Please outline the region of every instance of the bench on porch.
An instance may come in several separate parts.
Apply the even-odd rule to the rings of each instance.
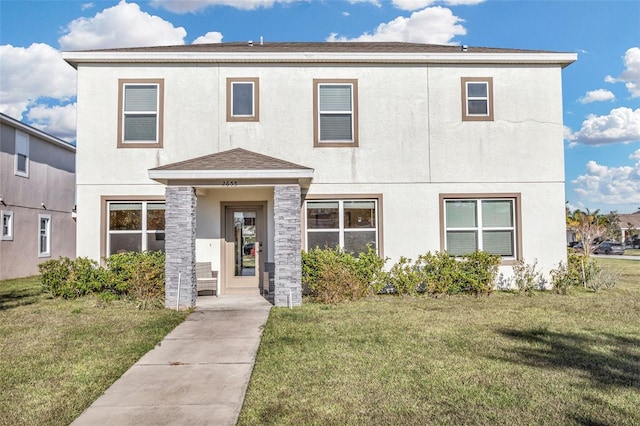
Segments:
[[[196,262],[196,274],[197,290],[198,294],[203,293],[207,292],[208,295],[216,295],[217,291],[218,271],[212,271],[211,262]]]

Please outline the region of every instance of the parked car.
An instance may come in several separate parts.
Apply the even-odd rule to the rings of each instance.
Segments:
[[[601,254],[610,255],[612,254],[623,255],[625,251],[624,247],[621,243],[612,241],[605,241],[598,246],[594,251],[595,254]]]
[[[570,248],[572,248],[576,251],[579,252],[583,252],[583,242],[581,241],[579,241]],[[595,247],[598,243],[594,241],[591,245],[591,252],[593,252]]]

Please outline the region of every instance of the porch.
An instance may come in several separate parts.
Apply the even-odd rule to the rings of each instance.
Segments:
[[[276,306],[296,306],[301,304],[301,213],[302,191],[309,186],[314,173],[311,169],[268,156],[239,148],[159,167],[149,170],[149,177],[165,185],[165,222],[166,282],[165,305],[170,308],[194,308],[198,296],[196,262],[208,262],[217,274],[216,295],[261,295]]]

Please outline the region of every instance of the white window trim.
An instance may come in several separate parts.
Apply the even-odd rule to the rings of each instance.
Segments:
[[[493,77],[462,77],[462,98],[463,106],[462,117],[463,121],[494,121],[493,82]],[[482,114],[470,113],[469,110],[469,102],[475,100],[482,100],[486,102],[487,106],[487,113]],[[468,88],[469,84],[484,84],[487,89],[487,96],[483,97],[473,97],[469,96],[469,90]]]
[[[29,151],[30,139],[28,134],[17,129],[15,131],[15,141],[14,146],[15,150],[14,159],[14,173],[15,175],[28,178],[30,169],[30,160]],[[20,153],[26,157],[25,164],[25,171],[18,170],[18,157]],[[19,136],[23,136],[25,141],[25,152],[19,151],[18,146],[18,140]]]
[[[512,246],[514,252],[512,256],[500,256],[504,260],[516,260],[518,251],[517,246],[518,233],[517,220],[517,214],[516,210],[517,202],[516,198],[502,197],[497,198],[447,198],[443,199],[444,219],[444,247],[446,252],[447,248],[447,232],[452,231],[475,231],[477,236],[477,250],[484,251],[484,246],[483,235],[484,231],[512,231]],[[482,201],[510,201],[512,204],[512,227],[495,227],[487,228],[482,226],[483,222],[482,215]],[[449,228],[446,223],[447,219],[447,202],[458,201],[470,202],[472,201],[476,203],[476,219],[478,227],[453,227]]]
[[[255,89],[255,85],[253,81],[232,81],[231,84],[232,89],[231,108],[231,113],[232,117],[239,118],[251,118],[255,116],[255,95],[254,97]],[[233,114],[234,107],[235,95],[235,86],[238,85],[247,85],[247,84],[251,86],[251,114]]]
[[[3,210],[1,211],[2,223],[2,241],[13,241],[14,234],[13,233],[14,226],[13,215],[13,211]],[[4,228],[4,218],[9,217],[7,229],[7,233],[5,235]]]
[[[358,79],[314,79],[314,147],[359,147],[358,112]],[[350,114],[351,118],[351,138],[343,140],[321,140],[321,115],[333,115],[335,114]],[[320,89],[323,86],[342,86],[351,86],[351,110],[347,111],[322,111],[320,107],[321,102]]]
[[[139,234],[141,239],[141,251],[145,251],[148,249],[147,238],[142,238],[154,233],[165,233],[165,230],[147,230],[147,208],[149,204],[165,204],[165,209],[166,207],[165,201],[150,201],[128,200],[113,200],[111,201],[107,201],[106,230],[107,234],[106,243],[106,255],[110,257],[111,247],[111,235],[122,234]],[[110,208],[111,204],[124,204],[142,204],[142,208],[141,212],[142,216],[142,221],[141,225],[142,229],[138,230],[110,230]]]
[[[226,102],[227,114],[226,118],[227,122],[259,122],[260,109],[259,78],[257,77],[229,77],[227,80],[227,97]],[[233,114],[234,92],[234,86],[237,84],[251,84],[252,90],[252,115],[238,114]]]
[[[467,93],[467,100],[466,104],[467,110],[467,115],[472,116],[490,116],[489,99],[489,86],[488,82],[478,82],[466,81]],[[486,103],[486,107],[487,113],[473,113],[469,111],[469,103],[472,101],[483,101]],[[469,93],[469,84],[481,84],[485,86],[487,95],[485,96],[471,96]]]
[[[45,214],[39,214],[38,217],[38,257],[51,257],[51,215]],[[43,219],[46,219],[46,227],[45,232],[46,242],[46,246],[45,250],[41,250],[41,244],[42,230],[41,223]]]
[[[310,199],[305,201],[304,213],[305,229],[307,233],[338,232],[339,234],[339,248],[344,250],[344,234],[345,230],[349,232],[368,232],[375,231],[376,250],[379,254],[381,250],[379,239],[379,200],[376,198],[338,198],[326,199]],[[352,201],[373,201],[375,208],[375,227],[367,228],[345,228],[344,223],[344,203]],[[312,203],[315,202],[338,202],[338,210],[339,228],[329,228],[309,229],[307,221],[308,219],[307,215],[308,203]],[[309,250],[308,243],[308,238],[305,238],[305,250]]]
[[[157,143],[159,139],[159,108],[160,86],[158,83],[123,83],[123,97],[122,120],[122,143],[125,144],[153,143]],[[125,140],[126,118],[128,116],[135,116],[137,115],[155,115],[156,119],[156,126],[155,130],[156,138],[152,140]],[[126,101],[126,91],[127,87],[135,87],[138,86],[156,86],[156,107],[154,111],[151,110],[147,111],[133,111],[129,112],[125,109]]]
[[[164,79],[118,79],[118,112],[117,135],[117,148],[163,148],[164,110]],[[157,87],[156,106],[156,111],[150,111],[145,113],[152,113],[156,115],[156,136],[155,140],[143,141],[145,140],[129,140],[125,141],[125,128],[126,122],[125,118],[127,114],[125,110],[125,97],[126,87],[131,86],[150,86],[152,85]],[[137,111],[129,114],[141,114],[146,112]]]

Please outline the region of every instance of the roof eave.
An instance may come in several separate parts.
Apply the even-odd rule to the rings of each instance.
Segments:
[[[38,129],[13,118],[5,114],[0,114],[0,122],[4,122],[17,128],[23,131],[39,138],[52,144],[60,147],[69,151],[76,152],[76,147],[68,142],[65,141]]]
[[[89,52],[62,52],[63,59],[75,68],[81,64],[94,63],[297,63],[311,62],[348,63],[418,63],[451,64],[541,64],[558,65],[564,68],[577,60],[577,53],[534,52],[522,53],[487,53],[465,52],[448,53],[360,52],[264,52],[256,51],[249,54],[244,52],[110,52],[87,51]]]
[[[148,171],[150,179],[159,181],[178,180],[211,180],[222,179],[226,180],[243,179],[308,179],[313,177],[313,169],[302,169],[262,170],[162,170],[152,169]]]

